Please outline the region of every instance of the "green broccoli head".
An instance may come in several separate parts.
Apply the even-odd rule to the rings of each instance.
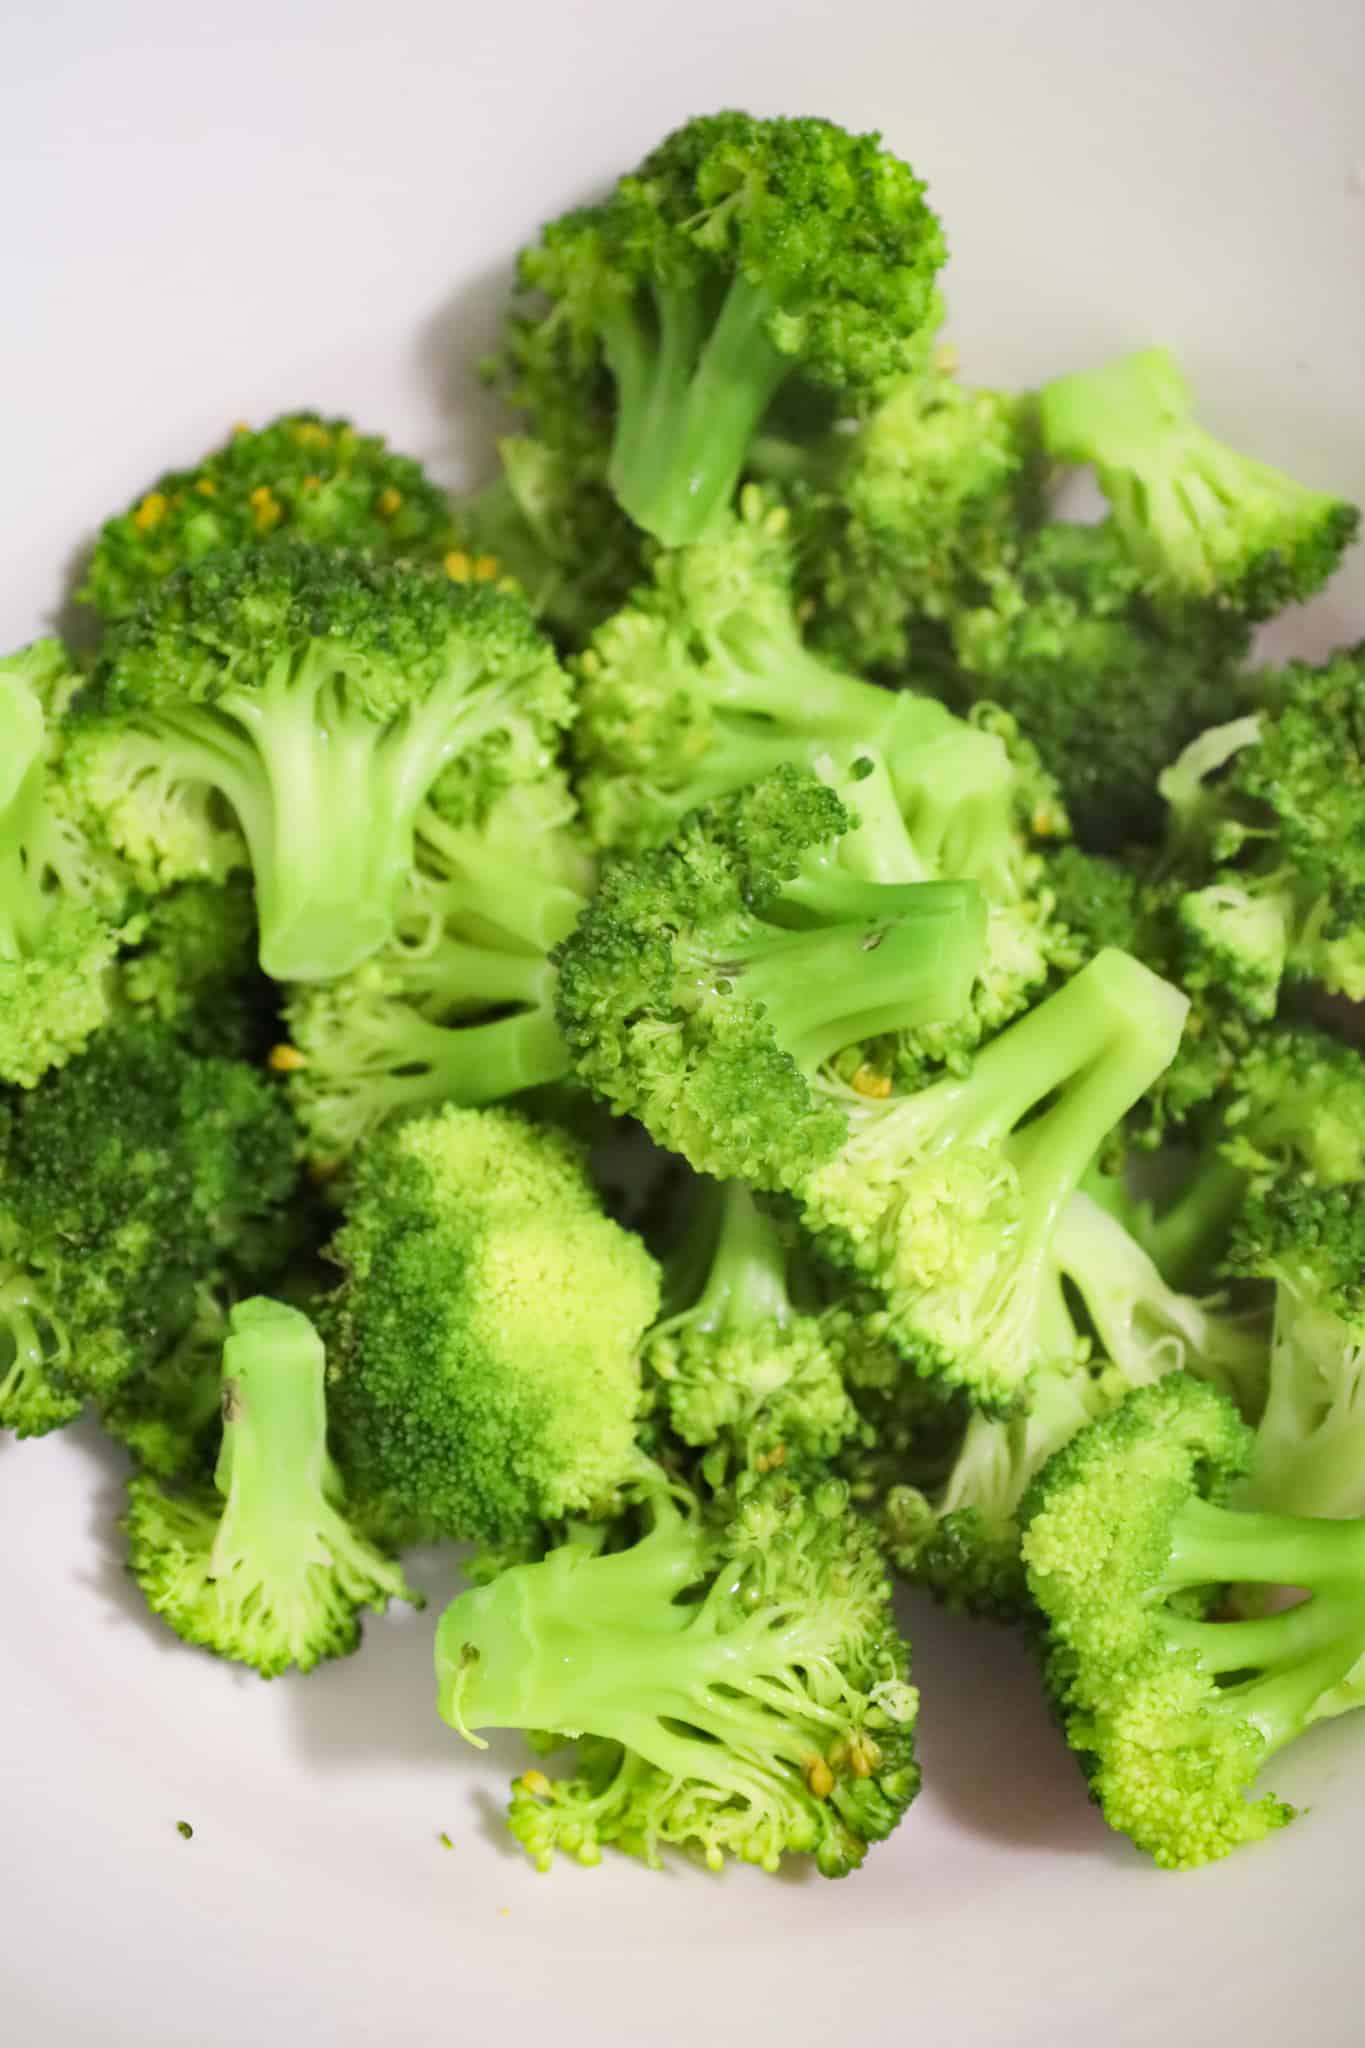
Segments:
[[[28,1435],[73,1417],[87,1398],[110,1399],[131,1375],[152,1368],[187,1332],[199,1313],[202,1289],[224,1274],[257,1275],[276,1261],[285,1232],[281,1213],[295,1182],[295,1138],[286,1110],[265,1081],[249,1068],[229,1061],[192,1058],[165,1029],[147,1026],[109,1027],[84,1055],[8,1105],[0,1135],[0,1286],[6,1306],[0,1325],[0,1423]]]
[[[459,756],[495,775],[517,727],[553,735],[569,720],[566,680],[522,604],[483,585],[459,586],[440,574],[295,542],[212,557],[166,579],[109,635],[92,683],[77,702],[74,776],[116,843],[160,885],[175,879],[215,878],[234,863],[223,837],[240,831],[238,862],[254,872],[263,968],[277,980],[328,979],[367,958],[392,933],[397,895],[412,861],[414,818],[429,789]]]
[[[1257,1032],[1240,1063],[1229,1091],[1219,1139],[1222,1156],[1260,1188],[1273,1187],[1282,1179],[1329,1187],[1365,1179],[1365,1068],[1357,1048],[1303,1024]]]
[[[796,378],[831,388],[857,406],[916,362],[924,330],[939,317],[934,278],[945,254],[939,226],[913,173],[869,136],[854,136],[823,120],[758,118],[728,112],[692,120],[665,140],[603,201],[552,222],[520,260],[521,285],[533,298],[513,313],[506,350],[513,398],[530,412],[537,434],[583,460],[584,441],[609,443],[605,470],[615,495],[637,524],[672,548],[703,538],[725,512],[759,424],[784,385]]]
[[[191,1053],[253,1060],[266,1050],[270,1036],[272,996],[257,960],[258,938],[250,879],[238,873],[220,884],[189,882],[148,899],[137,920],[137,938],[118,960],[117,993],[120,1008],[138,1019],[167,1025]]]
[[[132,906],[130,877],[93,836],[59,775],[59,734],[53,723],[54,706],[66,696],[72,673],[57,643],[44,640],[0,661],[0,1080],[32,1088],[46,1072],[78,1054],[110,1015],[112,968]]]
[[[509,1825],[540,1868],[560,1850],[592,1864],[613,1844],[655,1866],[665,1848],[689,1849],[715,1870],[730,1857],[775,1871],[786,1855],[810,1854],[824,1876],[842,1876],[894,1829],[919,1787],[912,1738],[918,1706],[882,1563],[867,1526],[850,1511],[846,1487],[827,1479],[807,1492],[775,1473],[704,1502],[655,1493],[642,1532],[624,1531],[610,1550],[589,1532],[577,1532],[540,1562],[516,1567],[453,1602],[438,1626],[439,1710],[461,1734],[492,1726],[554,1731],[581,1738],[577,1769],[559,1781],[528,1771],[514,1789]]]
[[[1159,835],[1162,814],[1156,788],[1158,774],[1183,745],[1236,706],[1241,689],[1235,665],[1245,648],[1241,632],[1206,620],[1198,631],[1165,629],[1144,603],[1140,577],[1113,527],[1059,523],[1046,524],[966,591],[951,620],[954,649],[968,694],[998,700],[1017,716],[1060,788],[1076,830],[1086,845],[1105,852]]]
[[[414,460],[391,451],[381,437],[363,434],[349,422],[306,411],[284,415],[260,429],[237,426],[226,442],[189,470],[169,472],[100,530],[80,595],[108,622],[127,617],[162,579],[215,553],[283,540],[349,547],[383,560],[439,561],[452,545],[450,513],[445,497]]]
[[[835,1155],[810,1172],[797,1190],[808,1226],[827,1255],[867,1280],[884,1298],[887,1334],[916,1369],[968,1388],[982,1406],[1002,1414],[1026,1406],[1053,1317],[1057,1287],[1053,1242],[1059,1215],[1112,1128],[1173,1058],[1188,1005],[1179,992],[1126,954],[1105,950],[1051,996],[986,1044],[965,1076],[947,1076],[910,1095],[864,1106]]]
[[[1248,1797],[1264,1763],[1314,1720],[1361,1702],[1348,1677],[1365,1653],[1365,1525],[1262,1514],[1218,1504],[1251,1460],[1252,1435],[1223,1394],[1178,1372],[1130,1394],[1115,1414],[1087,1428],[1045,1466],[1020,1509],[1029,1586],[1047,1627],[1046,1676],[1072,1747],[1078,1752],[1106,1820],[1166,1868],[1187,1868],[1210,1862],[1283,1826],[1293,1810],[1271,1794]],[[1299,1587],[1303,1603],[1259,1619],[1220,1621],[1206,1618],[1221,1588]]]
[[[377,1133],[356,1154],[343,1223],[330,1254],[346,1276],[326,1315],[343,1464],[364,1498],[382,1498],[448,1536],[506,1544],[543,1521],[609,1509],[639,1469],[633,1431],[640,1400],[639,1350],[658,1305],[658,1271],[641,1242],[604,1216],[579,1147],[561,1130],[535,1126],[511,1111],[445,1108]]]
[[[1039,400],[1043,438],[1049,454],[1063,462],[1092,463],[1125,547],[1154,595],[1178,609],[1193,601],[1213,600],[1246,620],[1257,621],[1313,595],[1330,577],[1359,529],[1358,508],[1331,494],[1308,489],[1267,465],[1223,445],[1194,419],[1190,393],[1175,359],[1163,348],[1152,348],[1047,385]]]
[[[647,1397],[683,1444],[706,1453],[704,1470],[716,1481],[736,1470],[819,1471],[862,1427],[843,1380],[843,1348],[837,1319],[827,1318],[787,1231],[741,1183],[697,1182],[686,1227],[664,1262],[664,1316],[649,1334],[644,1351]]]
[[[130,1485],[126,1522],[130,1570],[152,1606],[184,1640],[273,1677],[291,1668],[307,1671],[326,1658],[348,1654],[359,1645],[359,1613],[367,1607],[381,1612],[392,1599],[412,1599],[400,1568],[347,1522],[337,1472],[328,1454],[324,1349],[306,1315],[279,1302],[254,1297],[233,1308],[222,1356],[222,1442],[212,1487],[169,1493],[154,1476],[138,1476]]]
[[[966,1008],[980,954],[984,909],[973,883],[882,884],[863,880],[838,864],[836,846],[853,821],[836,794],[817,779],[790,768],[690,816],[666,848],[609,863],[595,897],[559,954],[558,1016],[577,1074],[619,1113],[637,1116],[659,1143],[684,1155],[698,1171],[772,1187],[790,1184],[838,1147],[847,1114],[820,1076],[821,1067],[848,1044],[880,1033],[953,1018]]]

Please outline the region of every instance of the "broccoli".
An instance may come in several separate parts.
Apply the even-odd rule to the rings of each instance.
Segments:
[[[152,1608],[185,1640],[273,1678],[288,1669],[311,1670],[321,1659],[349,1654],[358,1646],[361,1609],[383,1610],[392,1599],[414,1600],[400,1569],[347,1523],[338,1472],[328,1455],[324,1349],[314,1327],[300,1310],[258,1296],[234,1306],[222,1355],[222,1443],[211,1488],[170,1493],[151,1475],[130,1482],[126,1522],[130,1569]]]
[[[1046,1681],[1107,1821],[1164,1867],[1184,1869],[1212,1861],[1285,1825],[1294,1811],[1272,1794],[1247,1797],[1263,1765],[1314,1721],[1365,1701],[1356,1669],[1365,1655],[1365,1524],[1269,1514],[1220,1504],[1251,1460],[1253,1436],[1225,1395],[1178,1372],[1130,1394],[1115,1414],[1088,1427],[1043,1468],[1020,1509],[1028,1584],[1047,1625]],[[1297,1587],[1308,1597],[1284,1611],[1248,1620],[1209,1619],[1220,1588]]]
[[[836,845],[852,821],[837,795],[814,777],[786,767],[755,787],[691,815],[665,848],[608,864],[596,896],[559,952],[559,1017],[576,1073],[619,1113],[636,1115],[658,1142],[683,1155],[699,1171],[773,1188],[790,1183],[837,1150],[848,1114],[819,1071],[842,1047],[873,1034],[953,1019],[966,1009],[981,951],[985,907],[973,883],[878,884],[839,866]]]
[[[525,434],[499,441],[500,475],[471,498],[457,505],[453,515],[464,542],[469,572],[509,578],[542,624],[566,647],[582,647],[600,623],[625,601],[644,573],[643,540],[605,486],[569,459],[563,451]],[[458,551],[446,559],[449,574],[462,567]]]
[[[781,389],[798,378],[830,389],[856,409],[919,359],[923,330],[940,316],[934,279],[945,254],[941,232],[913,172],[866,137],[811,118],[763,120],[728,112],[691,121],[664,140],[604,201],[554,220],[520,260],[520,284],[530,299],[514,309],[507,345],[513,400],[529,410],[537,434],[554,444],[563,431],[576,458],[588,419],[609,442],[606,479],[635,523],[673,548],[707,537],[731,500],[756,431]]]
[[[573,803],[559,771],[542,761],[536,773],[468,806],[468,791],[440,786],[417,815],[415,867],[399,900],[395,937],[361,967],[332,983],[303,985],[291,991],[286,1007],[292,1042],[276,1055],[287,1070],[293,1107],[320,1162],[336,1162],[389,1116],[450,1100],[473,1108],[559,1081],[568,1074],[568,1054],[554,1014],[556,979],[550,955],[571,930],[587,900],[594,870],[576,832]]]
[[[1308,489],[1270,467],[1224,446],[1195,420],[1185,380],[1168,350],[1152,348],[1046,385],[1039,398],[1042,435],[1049,454],[1063,462],[1092,464],[1125,547],[1154,594],[1175,608],[1211,598],[1250,622],[1266,619],[1287,605],[1307,599],[1326,583],[1359,529],[1358,509],[1334,495]]]
[[[79,1053],[109,1016],[113,965],[132,906],[129,880],[95,842],[70,804],[54,770],[56,739],[44,707],[64,691],[69,668],[57,643],[45,640],[0,661],[0,1080],[32,1088],[46,1072]]]
[[[442,576],[304,544],[218,555],[170,576],[110,635],[92,681],[73,708],[79,786],[121,849],[150,867],[153,884],[212,876],[227,861],[214,805],[226,803],[239,826],[255,881],[262,967],[276,980],[328,979],[367,959],[392,933],[396,897],[411,860],[414,816],[432,784],[456,757],[487,756],[492,773],[514,725],[552,734],[568,719],[567,685],[552,654],[519,602],[483,586],[458,586]]]
[[[257,962],[257,929],[249,878],[237,874],[222,884],[187,882],[149,899],[137,918],[136,939],[118,960],[117,995],[120,1007],[137,1018],[166,1024],[192,1053],[254,1060],[269,1045],[272,995]]]
[[[188,1475],[210,1477],[221,1436],[223,1349],[229,1335],[229,1306],[222,1288],[203,1286],[198,1292],[193,1320],[171,1348],[121,1382],[98,1409],[101,1427],[131,1452],[140,1469],[169,1480]]]
[[[1044,526],[964,591],[949,620],[961,687],[969,697],[997,700],[1017,716],[1060,788],[1073,825],[1085,845],[1103,852],[1159,836],[1163,816],[1156,790],[1157,775],[1185,743],[1236,707],[1243,690],[1236,667],[1246,645],[1239,631],[1214,619],[1178,632],[1156,620],[1143,598],[1140,579],[1112,527],[1057,523]]]
[[[797,1189],[806,1222],[825,1254],[869,1280],[886,1299],[887,1333],[916,1369],[964,1386],[984,1408],[1005,1413],[1027,1405],[1057,1285],[1052,1245],[1059,1215],[1111,1129],[1173,1058],[1188,1004],[1181,994],[1126,954],[1108,950],[980,1050],[968,1075],[946,1077],[909,1096],[863,1106],[836,1154],[807,1173]]]
[[[859,1418],[844,1385],[840,1320],[823,1315],[817,1287],[783,1228],[741,1183],[698,1182],[684,1232],[664,1263],[663,1317],[648,1335],[643,1354],[647,1390],[674,1434],[690,1447],[704,1450],[707,1475],[722,1479],[730,1469],[806,1471],[827,1464],[845,1441],[861,1433]]]
[[[1325,1188],[1285,1176],[1248,1198],[1235,1223],[1226,1268],[1239,1277],[1274,1283],[1274,1330],[1265,1400],[1258,1414],[1253,1469],[1239,1497],[1254,1507],[1283,1513],[1336,1517],[1365,1513],[1365,1219],[1365,1181]]]
[[[191,469],[168,473],[101,529],[79,595],[107,622],[127,617],[163,578],[214,553],[282,540],[353,548],[382,560],[437,561],[453,546],[450,512],[445,497],[414,460],[392,452],[381,437],[362,434],[348,421],[300,411],[282,416],[260,429],[237,426],[226,442]]]
[[[267,1083],[243,1064],[190,1057],[168,1032],[151,1026],[109,1026],[83,1055],[0,1109],[0,1423],[23,1435],[38,1434],[74,1417],[89,1397],[107,1401],[136,1374],[150,1369],[185,1336],[201,1310],[202,1290],[223,1275],[257,1276],[275,1261],[284,1229],[281,1214],[295,1180],[294,1135],[285,1109]]]
[[[755,475],[780,487],[791,504],[799,597],[813,643],[857,672],[911,668],[927,629],[941,627],[969,589],[1005,555],[1037,512],[1041,478],[1033,401],[964,385],[939,361],[906,377],[861,421],[842,421],[809,443],[764,437],[753,447],[750,466]]]
[[[845,1487],[828,1478],[805,1493],[782,1473],[704,1502],[655,1490],[639,1533],[628,1532],[620,1548],[604,1548],[605,1530],[576,1529],[540,1562],[519,1566],[454,1601],[438,1625],[436,1652],[440,1713],[463,1735],[487,1726],[556,1731],[579,1739],[577,1768],[558,1782],[531,1770],[515,1786],[508,1825],[540,1868],[560,1850],[590,1865],[612,1844],[656,1866],[665,1847],[692,1849],[714,1870],[730,1857],[774,1871],[788,1854],[810,1854],[824,1876],[843,1876],[895,1827],[919,1788],[913,1743],[918,1697],[908,1682],[908,1651],[896,1628],[885,1571],[867,1527],[850,1510]]]
[[[506,1546],[530,1540],[538,1523],[609,1509],[643,1464],[633,1438],[640,1397],[639,1347],[658,1310],[658,1273],[644,1245],[604,1216],[577,1145],[562,1131],[532,1125],[512,1111],[446,1108],[376,1133],[355,1155],[345,1216],[330,1253],[345,1279],[325,1311],[340,1457],[359,1498],[384,1501],[447,1536]]]

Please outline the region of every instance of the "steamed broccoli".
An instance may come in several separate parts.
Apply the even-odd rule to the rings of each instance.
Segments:
[[[91,685],[75,705],[78,785],[120,848],[149,871],[153,883],[215,875],[232,862],[219,809],[226,803],[240,830],[255,882],[263,968],[276,979],[327,979],[368,958],[392,932],[397,894],[411,861],[414,816],[431,786],[456,757],[486,757],[494,769],[513,725],[553,734],[569,718],[565,678],[519,602],[489,589],[332,550],[285,544],[214,557],[168,578],[109,636]]]
[[[578,451],[589,423],[611,447],[605,471],[615,494],[635,523],[673,547],[707,536],[733,496],[753,437],[779,390],[798,378],[832,389],[855,408],[916,362],[923,330],[939,317],[934,278],[945,254],[937,220],[924,202],[922,184],[871,135],[855,136],[815,118],[763,120],[730,111],[691,121],[665,139],[604,201],[560,217],[520,259],[520,286],[533,298],[515,309],[506,346],[513,400],[527,409],[540,439]]]
[[[952,640],[966,694],[1000,702],[1016,715],[1058,783],[1076,831],[1087,845],[1106,851],[1159,835],[1162,813],[1155,782],[1160,771],[1196,733],[1236,709],[1242,690],[1235,665],[1245,648],[1239,632],[1208,620],[1200,631],[1165,629],[1144,602],[1139,575],[1112,527],[1060,523],[1047,524],[967,589],[951,617]]]
[[[1106,949],[1048,999],[986,1044],[965,1077],[949,1076],[907,1096],[861,1107],[837,1153],[807,1173],[797,1189],[807,1224],[828,1256],[865,1277],[885,1298],[888,1335],[917,1369],[967,1387],[984,1407],[1005,1412],[1027,1405],[1060,1287],[1052,1245],[1060,1213],[1111,1129],[1172,1059],[1188,1005],[1182,995],[1126,954]]]
[[[1222,444],[1194,419],[1188,387],[1171,354],[1153,347],[1092,371],[1074,374],[1045,386],[1039,400],[1043,438],[1049,453],[1059,461],[1093,464],[1122,540],[1153,593],[1178,608],[1192,601],[1213,599],[1250,621],[1263,620],[1290,603],[1306,600],[1328,580],[1359,529],[1358,509],[1334,495],[1312,490]]]
[[[278,1302],[255,1297],[233,1308],[222,1356],[222,1443],[211,1489],[169,1493],[154,1477],[140,1475],[130,1483],[126,1524],[130,1570],[152,1606],[184,1640],[273,1677],[292,1667],[307,1671],[324,1658],[346,1655],[358,1647],[360,1610],[383,1610],[392,1599],[412,1599],[401,1570],[347,1523],[338,1473],[328,1454],[323,1344],[305,1314]]]
[[[731,1468],[803,1470],[828,1463],[846,1440],[860,1434],[860,1422],[844,1384],[840,1319],[824,1316],[818,1292],[788,1234],[742,1184],[702,1182],[694,1190],[686,1228],[664,1263],[663,1315],[646,1340],[643,1356],[647,1389],[674,1433],[685,1445],[706,1451],[705,1470],[721,1477]]]
[[[508,1825],[541,1869],[561,1850],[590,1865],[612,1844],[656,1866],[663,1848],[688,1848],[717,1870],[729,1856],[774,1871],[788,1854],[810,1854],[824,1876],[843,1876],[894,1829],[919,1787],[912,1740],[918,1705],[876,1545],[836,1480],[804,1492],[776,1473],[707,1502],[653,1493],[641,1529],[604,1548],[605,1531],[578,1528],[538,1563],[518,1566],[455,1601],[441,1618],[436,1649],[440,1711],[462,1735],[491,1726],[559,1732],[580,1741],[576,1769],[561,1780],[527,1771],[514,1788]]]
[[[130,880],[88,834],[54,773],[57,739],[45,712],[71,673],[58,644],[44,640],[0,661],[0,1079],[32,1088],[44,1073],[77,1055],[110,1014],[113,962],[132,908]]]
[[[200,1287],[193,1320],[170,1348],[120,1382],[110,1397],[98,1403],[101,1426],[132,1453],[140,1470],[168,1479],[190,1475],[210,1477],[221,1437],[223,1347],[229,1335],[229,1305],[224,1287]]]
[[[361,433],[350,422],[304,411],[281,416],[260,429],[236,426],[227,441],[189,470],[169,472],[101,529],[80,594],[108,622],[127,616],[163,578],[218,552],[284,539],[352,548],[383,560],[438,561],[453,544],[447,500],[414,460],[390,451],[382,438]]]
[[[257,963],[257,929],[249,878],[236,874],[221,884],[185,882],[147,900],[137,919],[135,939],[119,959],[117,981],[118,1004],[135,1017],[166,1024],[189,1050],[198,1054],[253,1059],[262,1054],[269,1041],[272,1007],[271,990]]]
[[[966,1009],[981,950],[985,908],[973,883],[882,884],[865,881],[837,863],[837,843],[853,822],[837,795],[813,777],[785,768],[752,789],[693,814],[666,848],[608,864],[596,896],[560,952],[559,1017],[577,1074],[618,1111],[637,1116],[657,1141],[684,1155],[697,1170],[770,1188],[792,1183],[837,1149],[848,1115],[819,1071],[842,1047],[876,1033],[953,1020]]]
[[[23,1435],[40,1433],[74,1417],[89,1396],[108,1401],[132,1375],[151,1368],[179,1342],[199,1315],[202,1289],[223,1274],[258,1275],[274,1264],[284,1232],[280,1214],[295,1178],[293,1132],[283,1106],[252,1069],[225,1060],[193,1058],[162,1028],[109,1026],[85,1054],[0,1110],[0,1423]]]
[[[1247,1798],[1264,1763],[1314,1721],[1365,1702],[1359,1674],[1365,1654],[1365,1522],[1312,1520],[1219,1505],[1252,1457],[1252,1435],[1226,1397],[1179,1372],[1130,1394],[1116,1414],[1087,1428],[1043,1468],[1021,1509],[1029,1586],[1047,1627],[1047,1683],[1106,1820],[1166,1868],[1190,1868],[1216,1859],[1283,1826],[1293,1810],[1271,1794]],[[1208,1619],[1221,1588],[1298,1587],[1307,1596],[1299,1605],[1254,1620]]]
[[[658,1272],[642,1243],[604,1216],[577,1146],[562,1131],[535,1127],[511,1111],[446,1108],[381,1131],[358,1150],[344,1220],[331,1251],[345,1278],[326,1311],[339,1455],[362,1500],[383,1500],[446,1535],[510,1547],[533,1539],[537,1523],[611,1508],[643,1462],[633,1443],[640,1392],[639,1350],[658,1305]]]

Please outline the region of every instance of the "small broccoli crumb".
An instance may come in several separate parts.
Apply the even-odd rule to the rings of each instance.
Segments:
[[[188,1821],[182,1819],[176,1822],[176,1829],[179,1835],[187,1841],[193,1838],[194,1830],[192,1826]]]

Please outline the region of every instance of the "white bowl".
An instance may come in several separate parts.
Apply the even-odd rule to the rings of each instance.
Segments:
[[[953,324],[969,375],[1021,382],[1160,338],[1184,355],[1212,425],[1308,479],[1365,497],[1365,13],[1356,0],[1148,0],[1142,5],[823,0],[517,0],[476,9],[430,0],[241,0],[218,10],[164,0],[7,9],[0,29],[6,427],[0,639],[16,645],[55,611],[66,561],[102,513],[242,419],[305,403],[351,412],[456,479],[487,447],[490,419],[468,367],[491,335],[512,249],[545,217],[591,192],[684,115],[732,103],[878,126],[929,178],[951,235]],[[35,1445],[0,1444],[5,1679],[0,1688],[1,2028],[16,2048],[250,2048],[554,2041],[559,2046],[931,2041],[958,2048],[1360,2041],[1359,1846],[1365,1826],[1365,1722],[1317,1732],[1273,1770],[1275,1784],[1313,1809],[1283,1836],[1196,1876],[1162,1876],[1105,1831],[1045,1714],[1025,1651],[1002,1634],[915,1611],[926,1790],[898,1837],[846,1883],[563,1865],[543,1878],[518,1858],[499,1822],[512,1745],[477,1757],[436,1721],[428,1644],[449,1567],[425,1573],[433,1607],[373,1625],[356,1660],[268,1687],[184,1648],[146,1614],[120,1574],[120,1461],[83,1428]],[[1311,648],[1365,627],[1360,560],[1304,628]]]

